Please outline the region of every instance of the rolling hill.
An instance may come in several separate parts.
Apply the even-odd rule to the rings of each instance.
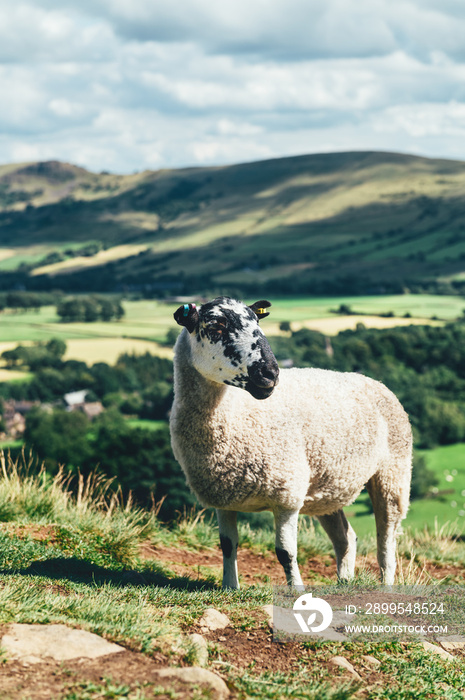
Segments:
[[[110,291],[126,288],[179,293],[206,290],[272,290],[276,293],[373,293],[425,289],[465,285],[465,163],[390,153],[352,152],[298,156],[230,166],[141,172],[132,175],[98,174],[59,161],[0,166],[0,285],[4,289],[19,285],[32,289],[50,289]]]

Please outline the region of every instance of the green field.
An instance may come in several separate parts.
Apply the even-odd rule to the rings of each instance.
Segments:
[[[167,422],[163,420],[138,419],[129,419],[127,422],[131,427],[136,428],[142,428],[148,430],[153,430],[155,431],[166,426]]]
[[[436,520],[439,527],[449,523],[453,524],[453,530],[459,534],[465,531],[465,442],[456,445],[443,446],[430,450],[417,451],[425,456],[428,467],[434,471],[439,480],[437,488],[437,494],[433,493],[431,498],[416,500],[411,503],[407,517],[403,523],[404,529],[422,529],[426,527],[434,530]],[[344,511],[349,515],[351,523],[358,535],[375,534],[375,527],[374,514],[364,515],[366,508],[363,503],[367,498],[366,493]]]
[[[115,363],[119,355],[127,352],[141,354],[148,352],[166,357],[172,357],[172,346],[165,343],[169,329],[178,329],[173,319],[173,314],[179,304],[152,300],[125,300],[123,304],[126,314],[120,321],[85,323],[60,323],[54,306],[44,306],[37,312],[14,313],[10,308],[0,313],[0,353],[13,347],[19,343],[46,341],[54,337],[64,339],[69,347],[65,359],[78,359],[89,363],[102,362]],[[270,316],[262,322],[263,331],[270,336],[280,334],[279,324],[285,321],[291,322],[294,330],[304,325],[329,335],[333,335],[347,328],[353,328],[360,322],[369,327],[390,327],[412,323],[440,323],[450,321],[462,315],[465,302],[460,296],[448,296],[416,294],[406,294],[394,296],[326,297],[271,298],[272,306]],[[342,304],[349,306],[354,315],[341,316],[333,312]],[[3,381],[7,381],[8,377],[0,365]],[[378,315],[394,314],[393,318],[386,318]],[[404,318],[405,314],[411,314],[409,319]],[[248,304],[256,299],[247,299]]]
[[[271,300],[273,305],[269,319],[280,322],[285,321],[302,321],[320,318],[330,318],[341,304],[347,304],[356,313],[371,315],[386,314],[391,312],[398,316],[404,316],[407,312],[414,318],[431,319],[435,317],[439,319],[448,321],[456,319],[465,309],[465,300],[458,296],[447,296],[423,294],[405,294],[403,295],[331,297],[296,298]]]
[[[180,303],[166,303],[152,300],[126,301],[122,302],[126,313],[122,321],[86,323],[60,323],[54,307],[50,306],[42,307],[39,312],[13,313],[10,309],[0,313],[0,343],[9,342],[44,341],[54,337],[65,339],[128,338],[163,342],[169,329],[176,328],[172,315]],[[334,312],[342,304],[349,305],[354,313],[373,315],[392,313],[399,318],[409,313],[413,319],[429,319],[436,318],[446,321],[453,320],[461,315],[465,307],[465,300],[458,296],[449,296],[417,294],[406,294],[397,296],[319,297],[270,298],[272,305],[270,317],[261,323],[266,333],[271,324],[285,321],[296,322],[318,319],[335,318]],[[256,299],[246,299],[251,304]]]
[[[142,339],[158,341],[164,340],[167,330],[173,325],[172,314],[178,305],[168,305],[151,301],[125,301],[124,306],[126,314],[122,321],[86,323],[60,323],[59,319],[53,306],[42,307],[39,312],[13,313],[9,309],[0,314],[0,342],[13,341],[34,341],[47,340],[53,337],[59,337],[65,340],[82,338],[86,339],[114,337]]]

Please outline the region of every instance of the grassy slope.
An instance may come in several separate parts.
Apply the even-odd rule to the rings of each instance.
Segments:
[[[117,277],[142,274],[178,274],[184,271],[213,276],[216,282],[230,286],[298,275],[303,279],[324,274],[365,274],[380,280],[461,275],[465,266],[465,208],[463,204],[465,169],[461,162],[427,159],[404,155],[368,152],[304,156],[219,168],[205,168],[140,173],[132,176],[98,175],[64,164],[51,164],[43,173],[39,163],[0,175],[0,187],[6,191],[0,216],[0,244],[11,250],[11,240],[16,240],[15,255],[0,261],[0,266],[11,268],[15,263],[34,261],[54,249],[100,241],[110,246],[129,245],[111,271]],[[96,263],[98,259],[80,258],[46,267],[47,275]],[[7,195],[19,191],[29,193],[30,201],[9,202]]]
[[[21,476],[13,465],[5,465],[0,484],[0,519],[4,522],[0,536],[0,622],[63,623],[95,632],[159,664],[195,664],[198,657],[188,638],[206,607],[216,607],[230,616],[231,629],[209,636],[209,668],[221,674],[231,686],[235,697],[250,698],[329,700],[356,698],[387,699],[440,697],[458,699],[465,682],[465,665],[459,651],[454,664],[425,653],[417,641],[396,639],[358,640],[343,643],[310,641],[300,645],[273,645],[261,606],[273,600],[270,583],[245,584],[239,593],[220,590],[220,566],[201,566],[217,550],[217,529],[202,518],[180,520],[172,530],[160,525],[154,517],[131,507],[123,509],[114,502],[109,510],[105,496],[107,484],[102,481],[81,489],[81,498],[73,500],[63,479],[50,480]],[[106,676],[93,685],[85,676],[85,664],[67,673],[67,663],[50,669],[55,699],[92,700],[103,697],[155,698],[161,690],[148,681],[142,688],[124,677],[124,661],[120,661],[119,683]],[[401,542],[401,561],[408,563],[413,543],[421,564],[407,566],[411,580],[420,580],[422,556],[445,565],[452,561],[457,575],[462,576],[465,546],[443,533]],[[312,583],[334,580],[335,574],[328,543],[319,532],[304,526],[300,534],[300,560],[311,558],[312,564],[306,575]],[[241,527],[241,540],[245,551],[252,551],[265,567],[269,550],[273,549],[273,534]],[[337,654],[347,657],[364,678],[361,687],[340,670],[335,671],[328,661]],[[15,687],[25,673],[5,663],[2,669],[1,689],[13,672]],[[157,547],[153,558],[141,557],[140,543],[149,541]],[[373,541],[362,539],[360,549],[373,560]],[[331,565],[326,577],[312,575],[312,567],[322,570],[329,557]],[[374,580],[362,560],[358,581]],[[381,662],[377,668],[369,667],[362,657],[369,653]],[[183,564],[189,553],[196,553],[197,566]],[[65,676],[61,693],[57,691],[56,676]],[[45,697],[46,678],[41,673],[41,697]],[[3,692],[2,698],[21,698],[16,689],[11,696]]]

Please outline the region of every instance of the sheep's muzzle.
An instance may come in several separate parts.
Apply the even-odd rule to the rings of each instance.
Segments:
[[[278,364],[266,340],[261,346],[261,352],[262,356],[261,360],[253,363],[248,369],[249,380],[244,388],[255,398],[261,400],[269,397],[278,383],[279,379],[279,369]]]

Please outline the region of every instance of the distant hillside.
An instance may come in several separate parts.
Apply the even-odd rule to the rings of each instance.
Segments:
[[[289,292],[294,293],[342,292],[346,293],[394,291],[465,284],[465,163],[389,153],[358,152],[300,156],[225,167],[148,171],[128,176],[92,173],[72,165],[55,162],[0,166],[0,283],[3,289],[19,285],[38,289],[110,290],[128,288],[185,293],[204,290]]]

